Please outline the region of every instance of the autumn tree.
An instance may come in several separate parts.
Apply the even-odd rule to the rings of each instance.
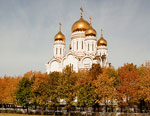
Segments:
[[[21,77],[15,77],[5,76],[2,78],[0,78],[0,94],[1,92],[0,97],[0,103],[3,104],[7,104],[11,103],[15,104],[16,102],[15,90],[17,89],[18,83]]]
[[[73,71],[71,66],[66,66],[66,67],[63,71],[61,76],[60,77],[58,81],[58,85],[57,89],[58,93],[58,99],[63,99],[66,103],[66,107],[69,114],[67,115],[70,115],[70,109],[72,105],[73,107],[74,103],[74,101],[76,96],[75,92],[76,88],[75,84],[76,86],[76,79],[77,79],[74,71]]]
[[[32,102],[35,103],[35,107],[37,105],[41,105],[43,108],[44,111],[46,104],[48,100],[48,88],[47,87],[48,83],[47,78],[47,74],[46,73],[42,74],[41,72],[36,72],[34,76],[35,80],[33,84],[32,85],[32,94],[33,92]]]
[[[104,104],[104,108],[103,113],[104,113],[104,115],[107,110],[107,106],[111,104],[115,101],[116,97],[116,88],[114,86],[116,82],[115,77],[111,76],[113,77],[109,77],[108,74],[107,70],[108,70],[107,68],[103,68],[102,73],[103,74],[101,74],[96,78],[98,79],[94,81],[96,88],[95,87],[95,92],[98,97],[97,96],[96,102],[100,104]]]
[[[32,80],[27,79],[29,78],[23,77],[20,81],[18,85],[18,89],[16,91],[16,95],[17,103],[21,105],[26,107],[27,108],[27,112],[28,114],[28,109],[29,103],[32,99],[33,94],[32,93],[32,88],[33,80],[31,79]]]
[[[1,76],[0,78],[0,93],[4,92],[3,91],[2,78]],[[2,104],[2,94],[0,94],[0,104]]]
[[[115,80],[114,86],[115,88],[118,84],[119,85],[118,75],[118,71],[116,70],[112,67],[108,67],[107,70],[107,74],[109,78],[113,77]]]
[[[77,74],[77,78],[78,78],[76,86],[77,86],[77,90],[76,94],[77,98],[77,106],[84,107],[86,107],[86,116],[88,113],[88,108],[92,106],[93,104],[94,106],[95,100],[95,90],[94,92],[95,87],[92,82],[92,80],[89,76],[89,71],[87,70],[82,70],[84,71],[79,71]]]
[[[91,80],[93,80],[97,79],[98,75],[102,73],[102,69],[99,64],[92,64],[92,66],[90,70],[89,71],[89,77],[93,79]]]
[[[48,94],[50,102],[48,104],[53,107],[54,107],[54,114],[55,116],[55,112],[58,105],[59,107],[59,100],[58,102],[59,95],[58,97],[59,93],[57,92],[59,92],[57,88],[58,86],[58,81],[60,77],[60,73],[58,72],[53,72],[49,74],[47,78],[48,82],[48,87],[47,85],[48,90]]]
[[[60,73],[58,72],[53,72],[48,75],[46,73],[44,74],[39,73],[35,75],[35,81],[32,87],[32,91],[34,94],[34,99],[37,101],[35,102],[43,106],[43,109],[45,109],[45,106],[48,105],[54,107],[54,114],[55,116],[55,111],[57,106],[59,105],[58,98],[58,93],[57,88],[58,84],[58,80],[60,76]]]
[[[138,87],[137,85],[138,73],[136,65],[135,65],[131,63],[132,64],[124,64],[124,66],[120,67],[118,70],[118,75],[119,85],[117,86],[118,98],[119,104],[122,106],[128,106],[128,108],[134,104],[138,101]]]
[[[138,88],[139,86],[138,91],[138,96],[140,103],[140,110],[142,113],[142,108],[145,103],[146,105],[147,110],[149,106],[150,108],[150,68],[146,66],[143,65],[139,67],[138,70],[139,74],[138,83]]]

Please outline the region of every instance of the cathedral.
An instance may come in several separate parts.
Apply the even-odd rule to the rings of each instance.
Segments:
[[[90,69],[92,66],[92,64],[98,64],[102,67],[108,67],[109,65],[108,59],[107,42],[104,38],[103,36],[102,29],[101,30],[101,35],[100,40],[99,38],[97,42],[97,34],[96,30],[92,27],[91,21],[91,17],[90,20],[90,22],[87,22],[87,21],[83,19],[82,12],[82,7],[81,10],[81,14],[80,19],[75,22],[72,26],[72,29],[71,42],[69,46],[69,50],[66,54],[66,49],[65,40],[66,40],[65,36],[62,32],[61,28],[61,24],[59,24],[59,31],[55,36],[54,38],[53,51],[54,56],[53,57],[46,65],[47,72],[48,74],[51,72],[57,71],[58,72],[62,72],[63,68],[67,66],[67,65],[71,65],[74,71],[77,72],[80,70],[85,69]]]

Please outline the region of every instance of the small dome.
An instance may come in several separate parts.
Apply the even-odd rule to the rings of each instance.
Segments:
[[[103,37],[102,31],[103,31],[101,28],[101,36],[99,40],[97,42],[97,46],[107,46],[107,42]]]
[[[86,30],[85,35],[86,36],[93,35],[91,36],[96,36],[97,32],[96,34],[95,28],[94,30],[91,26],[90,28]]]
[[[97,42],[97,46],[107,46],[107,42],[102,36]]]
[[[97,36],[95,35],[97,34],[95,30],[92,26],[91,21],[91,16],[90,19],[90,28],[86,30],[85,35],[86,36],[91,36],[89,35],[93,36]]]
[[[61,31],[60,31],[55,35],[54,40],[55,41],[59,41],[57,40],[62,41],[66,42],[65,41],[65,38],[64,33],[63,35]]]
[[[61,41],[64,41],[65,43],[65,37],[63,33],[61,31],[61,23],[59,23],[59,32],[55,35],[54,40],[55,41],[59,41],[57,40]]]

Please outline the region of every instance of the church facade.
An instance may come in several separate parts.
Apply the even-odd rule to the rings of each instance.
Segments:
[[[83,69],[90,69],[92,66],[92,64],[98,64],[102,67],[107,67],[109,66],[108,57],[107,42],[104,38],[102,32],[102,28],[101,31],[101,35],[100,40],[99,38],[97,42],[97,35],[96,31],[92,26],[91,21],[91,17],[90,19],[90,23],[83,19],[82,12],[82,8],[81,11],[81,15],[79,20],[75,22],[72,26],[72,30],[71,41],[69,48],[69,50],[66,54],[66,48],[65,41],[66,39],[64,35],[61,30],[61,24],[59,24],[59,32],[55,35],[54,40],[53,52],[54,56],[53,57],[46,65],[47,72],[48,74],[51,72],[57,71],[58,72],[62,72],[63,68],[67,66],[67,65],[71,65],[73,70],[76,72]]]

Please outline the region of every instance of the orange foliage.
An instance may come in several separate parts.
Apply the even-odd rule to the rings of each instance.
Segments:
[[[32,87],[32,92],[35,93],[34,96],[33,101],[34,99],[37,103],[41,104],[45,104],[47,101],[46,96],[47,98],[46,94],[47,94],[44,89],[46,89],[45,86],[46,85],[48,84],[47,77],[46,79],[47,75],[46,73],[42,74],[41,72],[35,72],[34,75],[35,78],[34,83]]]
[[[138,78],[139,91],[138,89],[139,99],[145,100],[143,101],[148,102],[150,101],[150,68],[146,66],[141,66],[139,69],[139,80]]]
[[[0,78],[0,94],[1,92],[0,97],[0,103],[4,104],[9,103],[15,103],[16,100],[15,91],[17,88],[19,81],[21,78],[22,77],[15,77],[15,78],[7,76],[4,76],[4,78]]]
[[[107,73],[107,68],[105,68],[101,71],[103,71],[102,74],[99,75],[97,79],[97,80],[94,81],[96,87],[95,91],[99,99],[97,99],[97,102],[100,103],[108,104],[108,100],[110,104],[111,103],[115,100],[116,96],[116,90],[114,86],[115,82],[115,78],[113,77],[109,77]]]
[[[84,84],[88,83],[91,79],[91,77],[89,77],[89,71],[87,70],[82,70],[77,73],[76,74],[77,78],[78,76],[77,81],[77,85]]]
[[[118,91],[119,103],[121,103],[121,105],[129,105],[138,101],[138,88],[137,83],[138,85],[137,81],[138,77],[138,72],[136,66],[132,64],[124,64],[124,66],[118,69],[118,73],[119,85],[117,88]]]

